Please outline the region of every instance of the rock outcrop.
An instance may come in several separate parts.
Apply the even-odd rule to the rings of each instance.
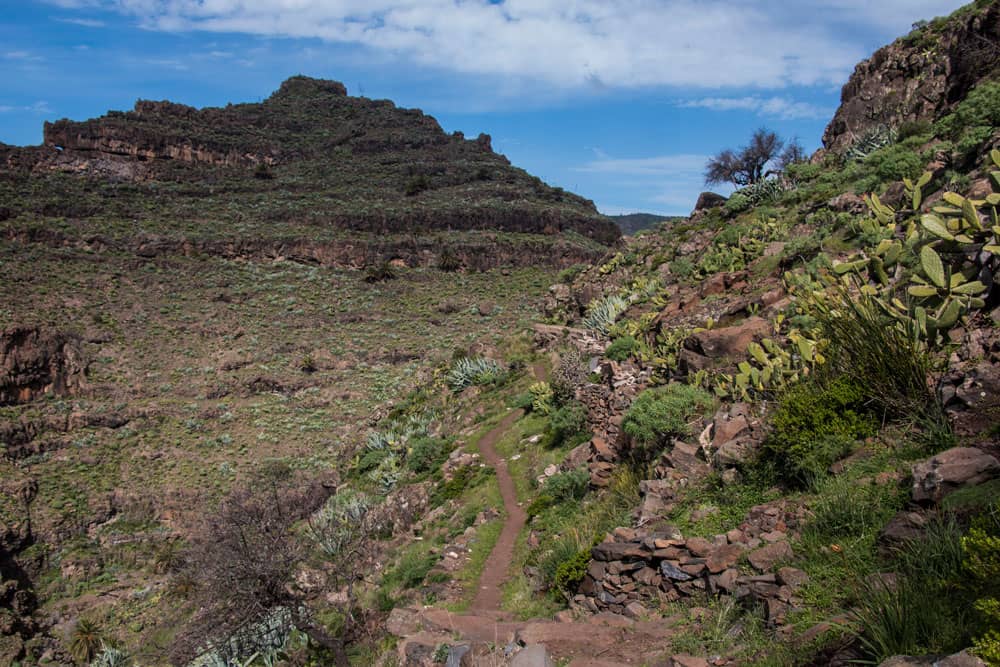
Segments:
[[[859,64],[842,91],[841,104],[823,136],[824,148],[841,152],[867,131],[881,126],[892,128],[909,121],[932,121],[945,114],[979,82],[1000,69],[1000,5],[976,3],[959,10],[946,19],[938,19],[880,49],[868,59]]]
[[[37,327],[13,327],[0,332],[0,405],[26,403],[43,395],[66,396],[77,394],[86,386],[86,366],[78,339],[71,335]]]

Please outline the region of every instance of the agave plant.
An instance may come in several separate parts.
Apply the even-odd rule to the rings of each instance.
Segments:
[[[121,649],[113,647],[102,640],[101,645],[101,649],[93,661],[90,663],[91,667],[128,667],[133,664],[131,658],[127,652]]]
[[[844,155],[848,160],[857,161],[862,161],[876,151],[892,144],[897,140],[897,133],[894,129],[883,126],[877,126],[867,130],[859,137],[854,142]]]
[[[361,528],[372,505],[371,499],[364,494],[348,490],[339,492],[327,500],[323,507],[310,518],[307,528],[307,535],[318,544],[325,554],[331,557],[339,556]]]
[[[452,368],[448,376],[448,383],[452,390],[457,392],[474,385],[479,386],[499,381],[506,375],[506,370],[500,363],[493,359],[481,357],[473,358],[466,357],[458,360]]]
[[[587,313],[581,322],[584,327],[603,336],[607,336],[618,318],[631,304],[630,300],[623,296],[615,294],[601,299],[596,299],[588,306]]]

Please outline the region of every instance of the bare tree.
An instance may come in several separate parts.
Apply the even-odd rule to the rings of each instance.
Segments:
[[[777,167],[778,171],[784,172],[789,165],[805,162],[807,158],[805,151],[799,142],[797,138],[793,138],[786,145],[777,161]]]
[[[721,152],[709,160],[706,165],[705,180],[708,185],[729,182],[739,187],[750,185],[759,182],[768,175],[767,166],[778,157],[784,146],[783,140],[775,133],[763,127],[754,132],[748,145],[735,152],[728,149]]]
[[[254,625],[272,627],[277,617],[327,651],[334,665],[349,665],[346,650],[348,637],[331,635],[314,619],[309,604],[316,593],[302,587],[298,581],[303,567],[316,553],[316,547],[326,531],[337,530],[337,552],[321,548],[327,558],[338,558],[329,569],[338,584],[344,579],[356,579],[365,560],[363,554],[369,545],[364,525],[349,526],[328,521],[321,525],[309,520],[307,531],[296,531],[297,524],[317,513],[330,496],[330,490],[318,484],[302,489],[283,488],[273,481],[262,492],[243,487],[232,492],[216,513],[206,518],[190,544],[184,574],[196,583],[192,601],[197,611],[172,648],[171,657],[175,664],[184,664],[198,654],[227,645],[232,637]],[[346,613],[345,627],[349,628],[353,619],[353,591]]]

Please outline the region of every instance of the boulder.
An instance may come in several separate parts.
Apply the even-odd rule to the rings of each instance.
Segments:
[[[694,209],[695,212],[706,210],[724,205],[727,201],[727,197],[711,192],[702,192],[697,199]]]
[[[711,359],[733,361],[745,358],[747,353],[747,346],[752,342],[768,335],[772,332],[772,324],[763,318],[757,317],[751,317],[738,324],[732,326],[707,330],[694,334],[684,342],[684,348],[693,351]]]
[[[527,646],[517,653],[511,660],[510,667],[555,667],[555,664],[549,655],[544,645],[537,644]]]
[[[908,542],[923,536],[927,520],[923,514],[916,512],[903,511],[896,514],[881,531],[878,538],[878,547],[880,552],[886,555],[893,553]]]
[[[827,203],[827,208],[839,212],[845,212],[853,214],[861,214],[866,212],[868,208],[863,199],[854,193],[845,193],[832,198]]]
[[[879,667],[987,667],[987,663],[966,651],[942,658],[933,656],[920,657],[904,656],[894,656],[881,663]]]
[[[980,449],[968,447],[956,447],[940,453],[923,462],[916,464],[913,468],[913,500],[919,503],[932,503],[937,502],[950,493],[960,488],[974,486],[994,478],[1000,476],[1000,461]]]

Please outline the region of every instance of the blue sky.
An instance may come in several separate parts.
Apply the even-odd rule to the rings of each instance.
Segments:
[[[964,4],[955,0],[759,0],[753,3],[721,0],[60,0],[38,1],[0,0],[0,141],[20,145],[40,143],[42,121],[61,118],[86,119],[113,109],[130,109],[137,99],[167,99],[201,107],[266,98],[286,77],[298,73],[343,81],[351,94],[385,99],[435,115],[445,130],[492,134],[494,148],[542,179],[590,198],[606,213],[644,211],[671,214],[688,213],[702,187],[705,158],[723,148],[739,146],[756,127],[767,126],[813,150],[838,103],[840,88],[858,61],[910,28],[912,22],[946,14]]]

